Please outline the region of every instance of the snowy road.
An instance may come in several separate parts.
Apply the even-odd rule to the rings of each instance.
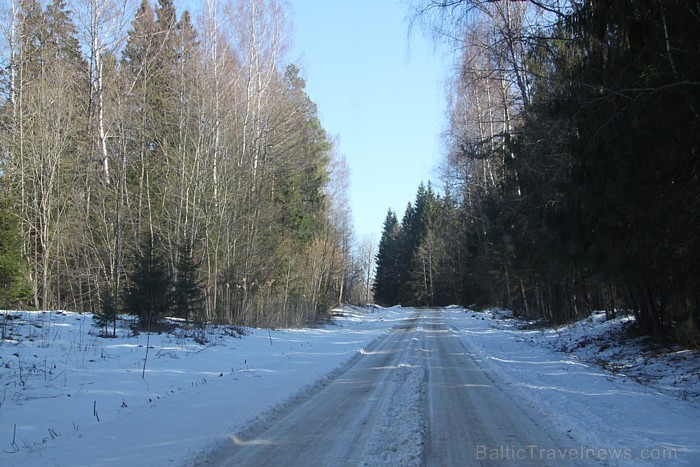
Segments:
[[[202,465],[465,465],[512,463],[519,465],[563,465],[568,461],[557,454],[568,448],[575,449],[575,442],[546,424],[534,409],[515,402],[508,396],[508,387],[489,371],[488,365],[476,358],[461,335],[449,325],[439,311],[419,310],[409,319],[374,341],[322,384],[261,422],[234,436],[200,460]]]
[[[514,465],[562,465],[571,460],[566,458],[569,449],[577,450],[574,442],[551,426],[546,426],[534,409],[515,402],[508,394],[508,386],[501,382],[489,369],[488,365],[476,358],[458,331],[449,327],[439,312],[428,312],[422,319],[422,340],[425,351],[427,406],[426,428],[427,434],[423,460],[425,465],[468,465],[510,462]]]

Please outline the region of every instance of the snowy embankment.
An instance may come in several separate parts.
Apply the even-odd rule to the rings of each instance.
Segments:
[[[271,331],[246,328],[242,337],[231,327],[210,328],[202,335],[209,343],[202,344],[180,334],[152,334],[145,373],[146,335],[133,336],[126,325],[118,330],[118,339],[98,338],[90,315],[63,312],[9,313],[5,339],[0,345],[0,465],[180,465],[216,441],[233,435],[257,418],[317,383],[393,326],[410,318],[414,309],[369,309],[347,309],[330,324],[319,328]],[[568,453],[610,464],[638,464],[640,460],[700,466],[700,366],[697,352],[643,353],[639,347],[615,346],[616,339],[603,341],[603,335],[615,337],[624,319],[605,323],[598,314],[576,325],[554,330],[523,329],[519,321],[498,318],[495,313],[478,313],[450,307],[443,312],[453,328],[459,330],[466,348],[513,387],[513,397],[527,401],[574,439],[597,452]],[[414,459],[422,431],[415,418],[424,395],[419,390],[423,375],[419,357],[396,371],[416,393],[391,396],[384,410],[389,420],[372,428],[372,448],[367,461],[389,464],[407,448]],[[504,445],[482,453],[497,460],[510,460],[522,447]],[[397,446],[407,440],[411,446]]]

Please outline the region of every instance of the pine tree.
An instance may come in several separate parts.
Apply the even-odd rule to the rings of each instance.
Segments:
[[[170,298],[171,278],[166,264],[163,258],[156,249],[155,243],[151,237],[147,237],[135,255],[135,269],[129,278],[130,284],[126,290],[124,301],[125,311],[138,317],[141,324],[156,324],[165,314],[170,307]]]

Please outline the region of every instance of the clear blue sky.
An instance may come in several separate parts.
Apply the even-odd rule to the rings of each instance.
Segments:
[[[326,131],[339,139],[338,152],[346,156],[350,171],[350,199],[355,231],[360,240],[366,235],[373,235],[378,242],[388,208],[395,210],[400,220],[409,201],[413,201],[420,182],[431,180],[438,186],[436,168],[441,157],[440,133],[444,128],[444,78],[448,71],[447,61],[418,30],[409,37],[407,18],[409,10],[404,0],[291,0],[294,41],[288,59],[301,66],[307,81],[307,93],[318,106],[320,118]]]

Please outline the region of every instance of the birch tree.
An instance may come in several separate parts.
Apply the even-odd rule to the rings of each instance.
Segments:
[[[14,188],[21,214],[22,233],[25,240],[25,250],[30,257],[35,306],[48,307],[55,303],[64,275],[56,273],[63,239],[62,233],[66,226],[64,215],[75,200],[64,193],[73,193],[70,177],[66,170],[77,151],[79,138],[76,122],[80,122],[82,113],[77,97],[78,84],[82,65],[74,28],[63,1],[57,0],[44,9],[36,0],[23,1],[18,17],[19,31],[19,48],[15,95],[17,101],[16,126],[17,144],[13,146],[9,163],[12,176],[10,183]]]
[[[230,322],[299,324],[313,318],[337,301],[345,301],[354,279],[350,245],[352,240],[349,211],[340,205],[329,185],[333,145],[322,128],[315,105],[306,93],[301,69],[284,61],[290,27],[283,4],[270,0],[206,1],[195,23],[188,12],[178,13],[172,0],[143,0],[136,5],[126,0],[72,0],[70,10],[65,0],[44,3],[37,0],[15,0],[6,7],[3,27],[7,105],[3,107],[3,176],[19,215],[23,254],[29,259],[35,306],[60,306],[78,309],[117,309],[135,269],[124,253],[140,250],[147,240],[166,251],[165,266],[171,275],[186,258],[195,266],[187,280],[203,280],[205,304],[192,318],[218,319]]]

